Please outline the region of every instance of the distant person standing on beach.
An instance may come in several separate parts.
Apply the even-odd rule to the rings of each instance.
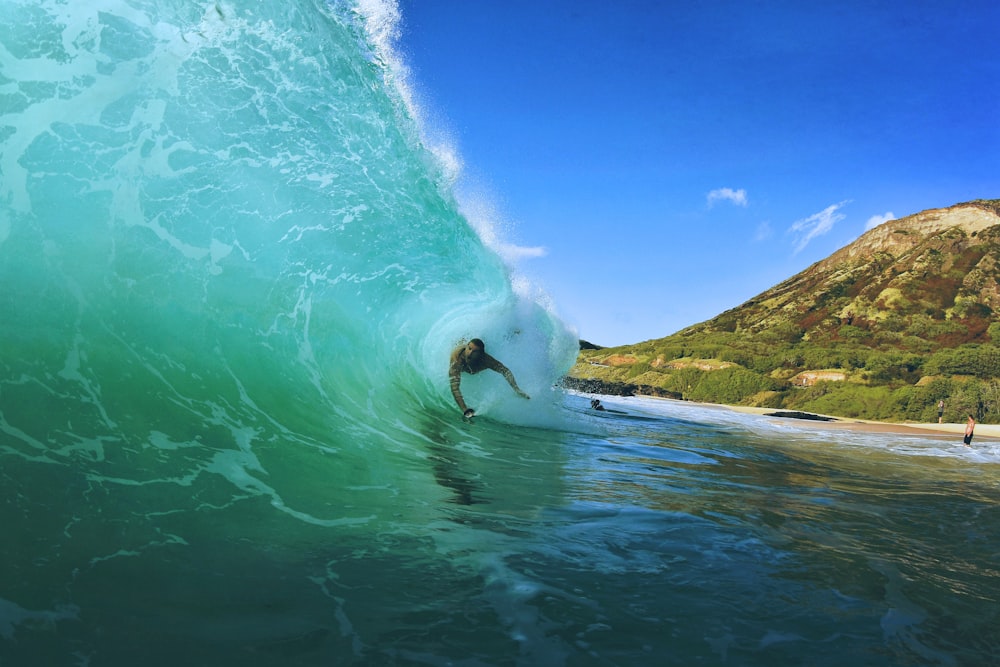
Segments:
[[[941,424],[942,422],[944,407],[944,403],[943,399],[939,400],[938,407],[938,423]]]
[[[973,438],[974,428],[976,423],[974,418],[972,414],[969,414],[965,432],[964,440],[964,444],[971,447],[971,442]]]

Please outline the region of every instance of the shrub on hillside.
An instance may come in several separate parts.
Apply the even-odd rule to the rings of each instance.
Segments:
[[[925,374],[938,375],[969,375],[981,378],[991,378],[1000,377],[1000,348],[993,345],[965,345],[960,347],[941,350],[931,355],[924,365]]]
[[[744,399],[763,391],[776,390],[781,388],[781,383],[773,379],[739,367],[730,367],[720,370],[704,373],[697,385],[692,388],[690,398],[699,401],[733,404],[740,404]]]

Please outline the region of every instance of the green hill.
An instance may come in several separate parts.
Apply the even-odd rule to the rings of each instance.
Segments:
[[[632,392],[710,402],[797,410],[847,417],[897,421],[936,421],[938,400],[946,401],[945,421],[963,421],[970,412],[986,423],[1000,423],[1000,200],[979,200],[941,209],[934,209],[882,224],[834,254],[737,307],[667,337],[615,348],[583,349],[566,383],[586,391],[614,393]]]

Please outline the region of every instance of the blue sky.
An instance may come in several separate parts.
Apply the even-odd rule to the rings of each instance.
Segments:
[[[879,221],[979,198],[1000,198],[1000,2],[858,2],[651,2],[398,0],[402,18],[397,49],[409,69],[409,81],[430,134],[445,140],[462,159],[459,194],[473,216],[488,218],[504,241],[524,250],[516,269],[551,298],[557,313],[585,339],[608,347],[662,337],[736,306],[843,247]]]

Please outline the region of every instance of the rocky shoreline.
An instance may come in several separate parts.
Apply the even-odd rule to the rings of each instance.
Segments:
[[[676,392],[667,391],[656,387],[619,382],[608,382],[596,379],[585,379],[566,376],[560,381],[563,387],[575,391],[612,396],[622,396],[626,397],[640,395],[683,400],[682,395]]]

